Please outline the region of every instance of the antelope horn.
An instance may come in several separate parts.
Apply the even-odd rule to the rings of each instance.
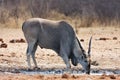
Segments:
[[[91,51],[91,47],[92,35],[89,41],[89,45],[88,52],[88,57],[90,58],[91,57],[90,53]]]

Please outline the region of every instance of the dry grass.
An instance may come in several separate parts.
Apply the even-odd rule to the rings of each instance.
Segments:
[[[71,24],[77,31],[77,28],[82,27],[105,26],[115,26],[120,27],[119,25],[120,23],[120,9],[119,11],[120,5],[119,7],[120,3],[119,0],[114,1],[112,0],[92,0],[84,0],[86,1],[80,0],[75,0],[77,1],[71,0],[65,0],[67,1],[61,0],[48,0],[50,1],[44,0],[33,0],[35,1],[29,0],[30,1],[24,0],[5,0],[5,1],[3,0],[3,3],[1,0],[0,5],[0,26],[2,27],[19,28],[20,28],[23,22],[27,19],[33,17],[37,17],[50,19],[55,20],[65,20]],[[55,4],[52,4],[53,3]]]

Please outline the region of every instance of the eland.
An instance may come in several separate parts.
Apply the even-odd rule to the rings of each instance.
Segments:
[[[70,59],[74,66],[77,66],[78,63],[80,63],[87,74],[91,73],[90,72],[90,56],[91,46],[91,42],[92,36],[90,39],[89,43],[88,54],[85,53],[85,51],[81,45],[72,27],[67,22],[63,21],[55,21],[39,18],[32,18],[27,20],[23,23],[22,28],[24,35],[28,44],[28,45],[26,53],[27,57],[27,62],[29,67],[27,68],[29,69],[31,68],[30,57],[32,57],[35,68],[38,68],[37,63],[35,57],[35,53],[38,45],[39,46],[42,48],[51,49],[55,51],[59,56],[61,56],[66,65],[68,71],[71,67],[70,63]]]

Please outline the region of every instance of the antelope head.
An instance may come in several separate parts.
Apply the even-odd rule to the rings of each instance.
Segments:
[[[91,44],[92,36],[89,41],[89,45],[87,54],[89,55],[86,55],[86,53],[84,49],[82,47],[78,39],[77,37],[77,39],[78,45],[79,43],[80,50],[78,50],[79,55],[78,56],[80,57],[77,58],[79,63],[81,64],[84,69],[86,73],[86,74],[90,74],[91,62],[91,53],[90,55],[91,49]]]

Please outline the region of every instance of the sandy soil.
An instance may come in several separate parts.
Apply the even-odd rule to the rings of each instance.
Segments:
[[[92,80],[96,80],[103,79],[107,80],[113,79],[120,80],[120,75],[114,75],[116,74],[108,75],[104,75],[106,74],[100,75],[72,75],[68,74],[58,75],[39,75],[41,74],[34,75],[30,75],[19,73],[20,68],[21,69],[27,69],[26,56],[25,52],[26,54],[27,43],[21,42],[14,42],[12,43],[9,41],[14,40],[26,39],[24,37],[21,29],[14,29],[4,28],[0,28],[0,45],[2,44],[4,43],[7,44],[7,48],[6,46],[0,47],[0,79],[3,80],[15,80],[20,79],[18,80],[23,80],[30,79],[28,80],[37,79],[35,80],[40,79],[47,80],[47,79],[51,80],[56,79],[71,79]],[[92,69],[103,69],[108,70],[106,69],[116,70],[120,70],[120,28],[111,28],[105,27],[107,28],[101,28],[95,27],[93,28],[80,28],[77,37],[78,35],[79,40],[83,39],[82,40],[81,45],[82,43],[83,48],[87,51],[89,39],[91,36],[91,35],[93,36],[92,45],[92,51],[91,53],[92,61],[95,61],[94,65],[92,65]],[[36,58],[38,65],[41,69],[63,69],[66,67],[63,61],[54,51],[46,49],[40,49],[39,46],[36,52]],[[81,65],[79,65],[76,67],[72,66],[72,69],[81,69]]]

